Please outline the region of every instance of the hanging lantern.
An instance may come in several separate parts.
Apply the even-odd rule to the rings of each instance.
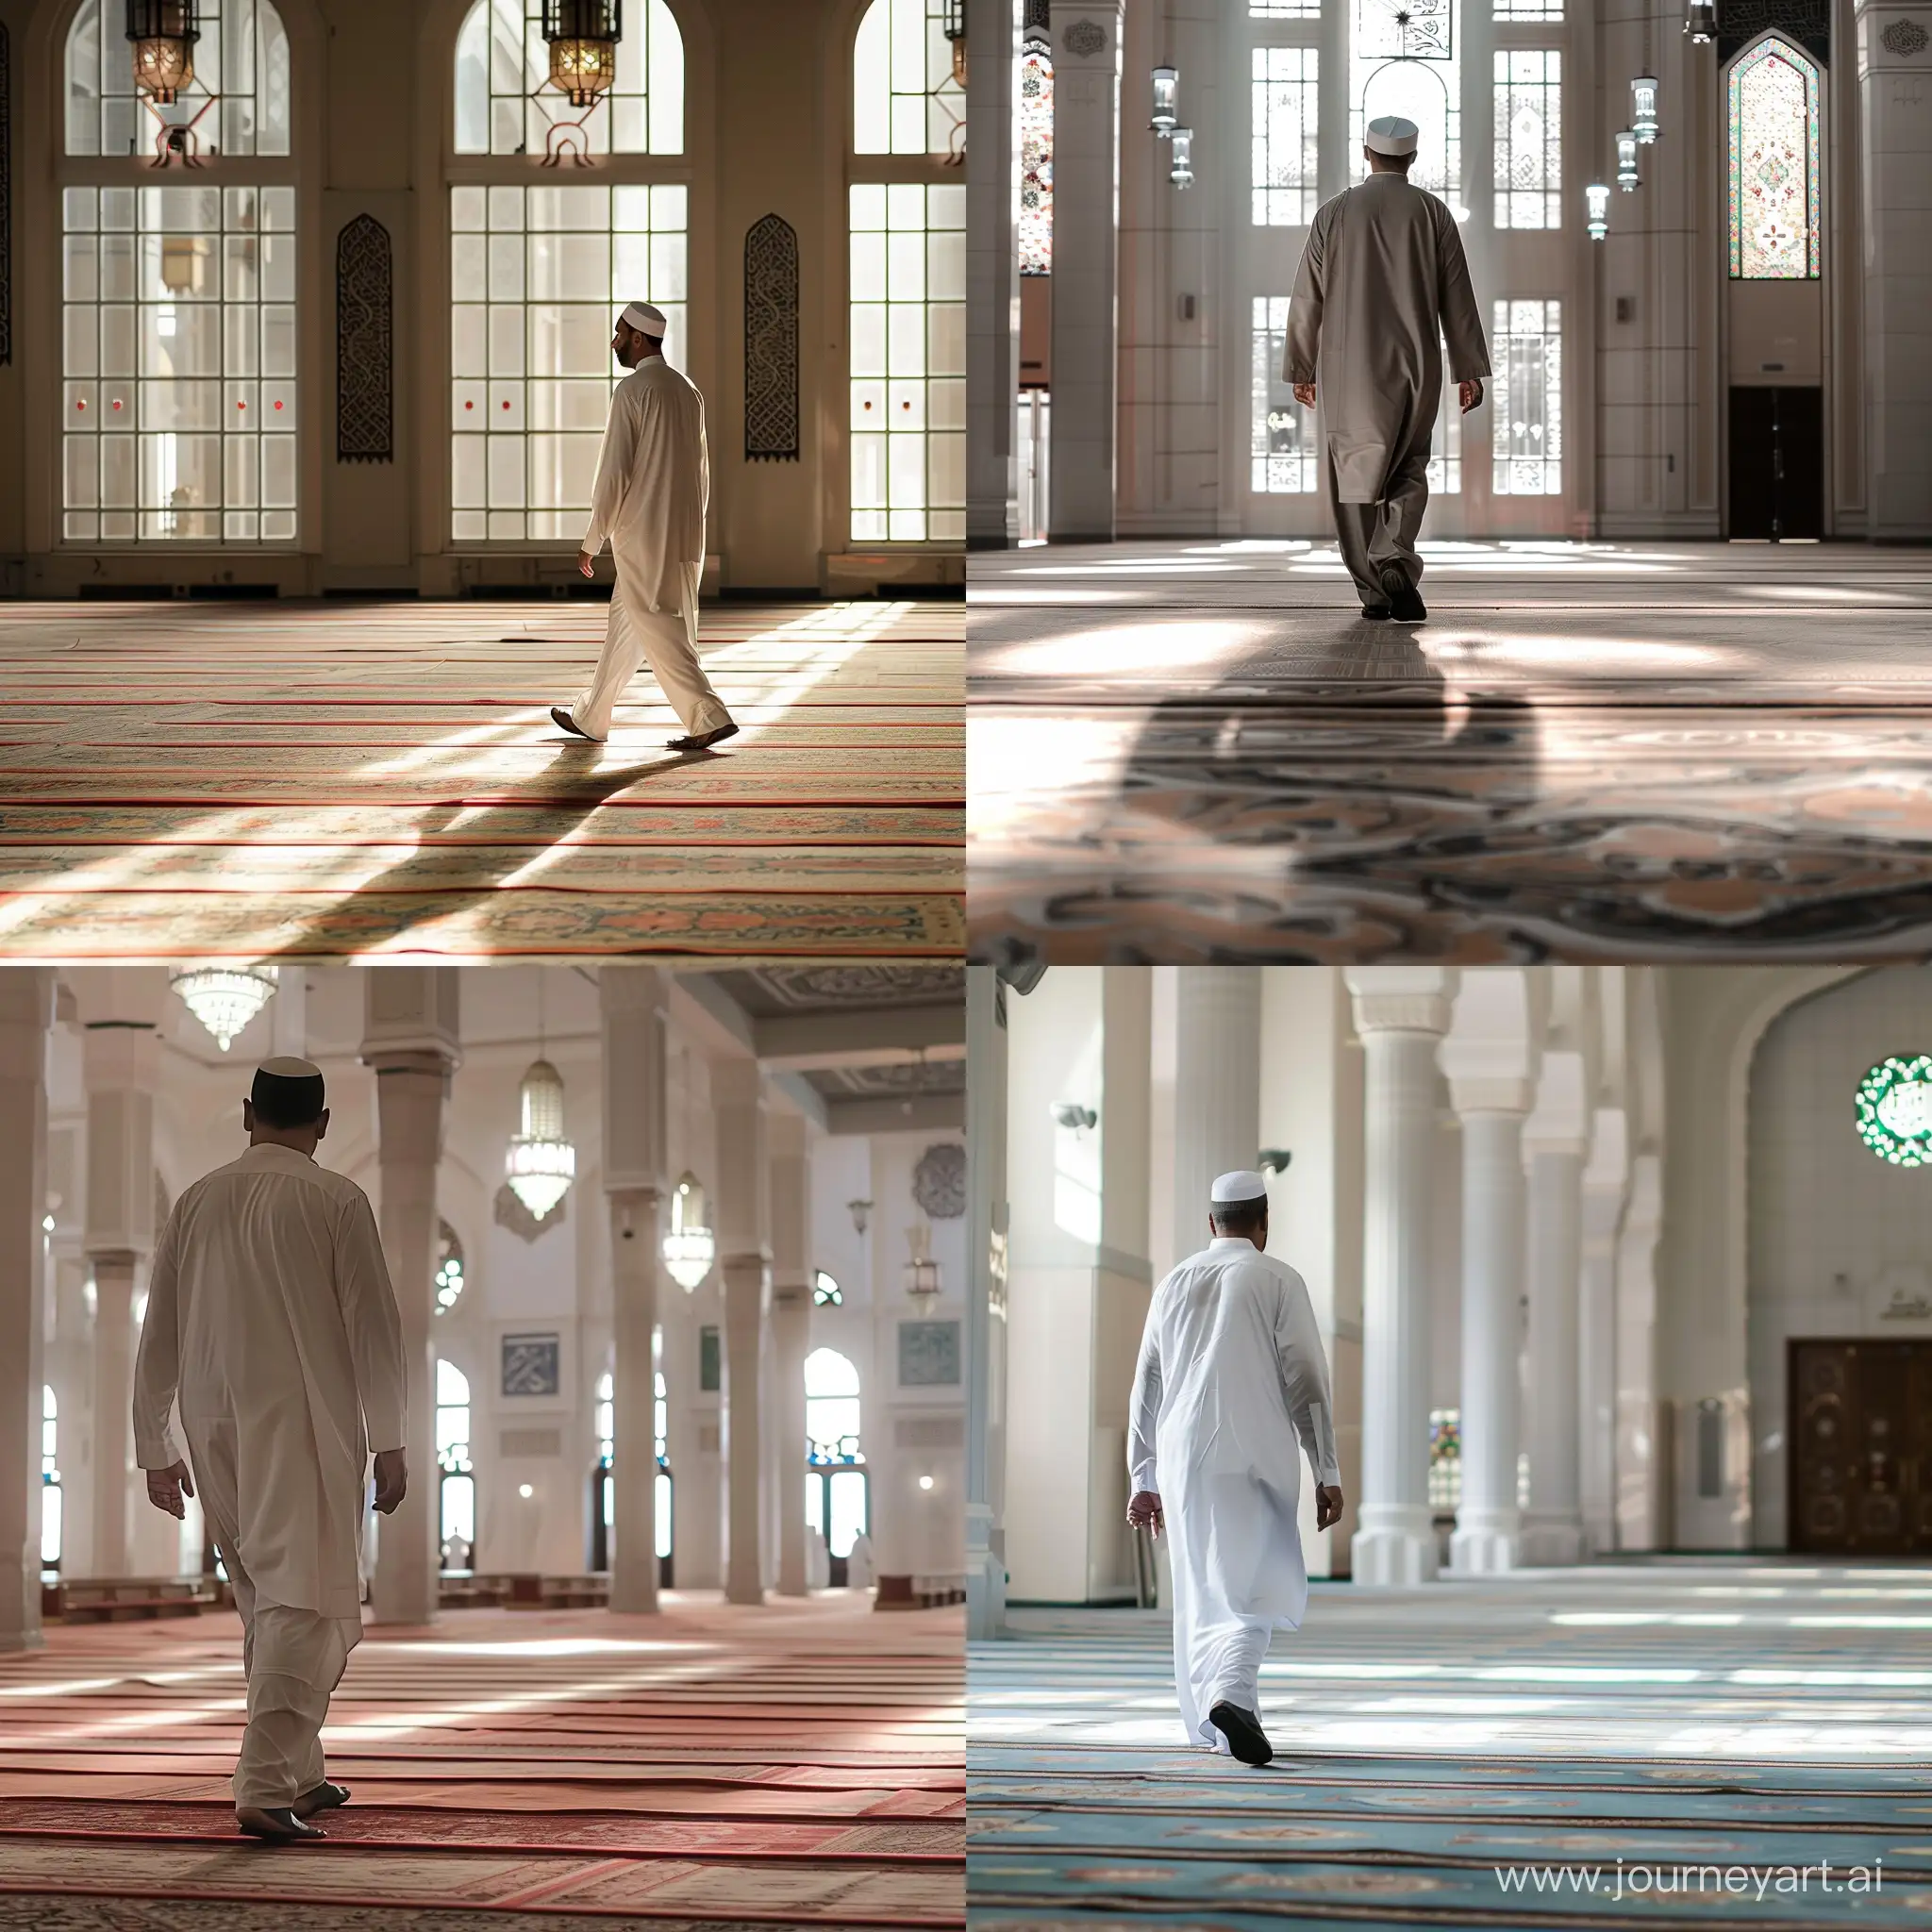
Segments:
[[[1619,189],[1626,192],[1634,192],[1639,185],[1637,152],[1637,137],[1633,130],[1624,129],[1617,132],[1615,139],[1617,158],[1616,182]]]
[[[622,0],[544,0],[541,32],[550,50],[549,64],[550,80],[575,107],[587,108],[612,86],[616,76],[617,46],[622,35]]]
[[[1717,25],[1715,0],[1688,0],[1684,32],[1694,44],[1708,44],[1716,38]]]
[[[662,1257],[669,1274],[689,1293],[694,1292],[708,1274],[716,1257],[715,1234],[706,1221],[706,1194],[693,1174],[687,1171],[680,1178],[672,1196],[672,1225],[661,1243]]]
[[[1639,144],[1653,144],[1657,138],[1657,101],[1658,83],[1655,76],[1641,75],[1632,79],[1633,109],[1632,128]]]
[[[564,1196],[575,1175],[575,1149],[564,1134],[564,1087],[557,1069],[541,1058],[526,1070],[520,1090],[520,1131],[512,1137],[506,1159],[506,1177],[510,1188],[536,1220],[542,1221]]]
[[[1161,66],[1152,70],[1153,108],[1150,127],[1158,138],[1168,139],[1177,125],[1177,70],[1170,66]]]
[[[194,0],[127,0],[125,36],[133,48],[133,75],[136,90],[158,105],[174,105],[179,92],[193,81],[193,46],[199,37]]]
[[[1192,184],[1194,177],[1191,166],[1191,143],[1193,132],[1192,127],[1174,126],[1168,136],[1172,151],[1169,179],[1178,189],[1185,189]]]
[[[909,1256],[904,1267],[902,1279],[906,1291],[916,1303],[928,1303],[941,1292],[942,1285],[939,1263],[930,1256],[930,1227],[922,1221],[908,1230]]]
[[[1592,241],[1601,242],[1606,239],[1607,224],[1607,210],[1610,190],[1607,184],[1593,183],[1585,189],[1588,214],[1587,223],[1588,233]]]
[[[965,0],[942,0],[941,29],[951,50],[953,80],[963,90],[967,86],[968,53]]]
[[[171,974],[170,984],[200,1024],[211,1034],[224,1053],[277,991],[274,969],[212,967],[190,969]]]

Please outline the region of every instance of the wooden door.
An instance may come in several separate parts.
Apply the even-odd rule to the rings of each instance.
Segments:
[[[1793,1340],[1789,1343],[1790,1547],[1797,1553],[1850,1556],[1932,1556],[1932,1341]]]
[[[1821,389],[1738,386],[1730,391],[1728,534],[1735,539],[1815,539],[1822,536],[1824,498]]]

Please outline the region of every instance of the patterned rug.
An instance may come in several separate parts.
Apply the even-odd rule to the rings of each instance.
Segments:
[[[18,959],[372,956],[442,960],[685,953],[722,962],[788,957],[956,958],[963,940],[962,608],[941,601],[714,607],[704,613],[700,652],[742,732],[713,753],[685,758],[664,748],[678,724],[645,676],[634,683],[607,746],[566,741],[547,714],[587,682],[605,625],[601,603],[0,604],[0,951]]]
[[[1016,1610],[1009,1641],[974,1646],[969,1665],[970,1922],[976,1928],[1144,1925],[1578,1928],[1595,1926],[1768,1928],[1920,1925],[1932,1909],[1932,1717],[1931,1593],[1922,1570],[1847,1571],[1740,1564],[1624,1563],[1394,1592],[1316,1584],[1303,1631],[1278,1635],[1262,1674],[1262,1715],[1277,1757],[1258,1770],[1187,1745],[1174,1707],[1170,1629],[1159,1612]]]
[[[1038,951],[1061,961],[1707,960],[1917,958],[1932,939],[1932,569],[1924,553],[1852,546],[1424,544],[1431,622],[1417,626],[1362,622],[1331,547],[1233,543],[1032,551],[972,559],[971,944],[979,958]]]
[[[350,1786],[352,1804],[325,1817],[325,1843],[264,1848],[237,1837],[227,1780],[243,1719],[237,1620],[222,1614],[159,1624],[55,1627],[43,1653],[0,1659],[0,1927],[246,1926],[258,1922],[325,1928],[482,1923],[534,1928],[602,1919],[679,1926],[946,1927],[963,1923],[963,1668],[957,1609],[879,1617],[842,1591],[753,1611],[691,1592],[669,1594],[658,1619],[585,1612],[458,1611],[423,1634],[372,1629],[353,1656],[324,1736],[331,1776]]]

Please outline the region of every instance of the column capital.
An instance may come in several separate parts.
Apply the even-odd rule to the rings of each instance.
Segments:
[[[1535,1104],[1534,1081],[1524,1077],[1484,1073],[1453,1073],[1445,1066],[1454,1111],[1463,1120],[1481,1113],[1526,1119]]]
[[[430,1065],[446,1074],[461,1064],[458,969],[375,966],[364,971],[364,1024],[360,1060],[377,1072],[426,1070]]]
[[[1345,969],[1345,982],[1351,994],[1356,1030],[1362,1035],[1382,1032],[1413,1032],[1441,1037],[1448,1031],[1459,976],[1458,969],[1429,967],[1368,967]]]
[[[1586,1089],[1586,1071],[1583,1054],[1573,1049],[1546,1053],[1542,1058],[1534,1109],[1524,1124],[1524,1141],[1525,1154],[1566,1154],[1581,1158],[1589,1150],[1592,1124]]]

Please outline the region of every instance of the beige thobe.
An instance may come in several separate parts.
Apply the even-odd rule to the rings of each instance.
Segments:
[[[350,1649],[360,1636],[359,1552],[370,1450],[403,1446],[406,1382],[400,1322],[370,1203],[358,1186],[291,1149],[262,1143],[191,1187],[175,1207],[156,1251],[135,1375],[134,1427],[138,1464],[165,1469],[182,1458],[170,1418],[176,1405],[198,1496],[234,1587],[243,1624],[249,1717],[234,1780],[237,1806],[284,1807],[323,1779],[320,1728]]]
[[[605,644],[591,684],[571,705],[572,721],[591,739],[608,739],[615,702],[644,658],[688,733],[698,736],[727,724],[731,717],[707,678],[696,653],[698,587],[704,560],[708,473],[702,396],[692,384],[658,356],[646,358],[615,389],[592,494],[591,517],[580,548],[593,558],[609,539],[616,575]]]
[[[1317,445],[1323,456],[1324,483],[1343,558],[1366,604],[1386,601],[1379,571],[1394,562],[1414,586],[1423,572],[1415,542],[1427,500],[1426,468],[1442,380],[1441,341],[1447,341],[1451,377],[1456,383],[1490,374],[1487,347],[1457,223],[1445,204],[1395,173],[1373,175],[1318,208],[1297,274],[1287,325],[1284,380],[1317,385]]]

